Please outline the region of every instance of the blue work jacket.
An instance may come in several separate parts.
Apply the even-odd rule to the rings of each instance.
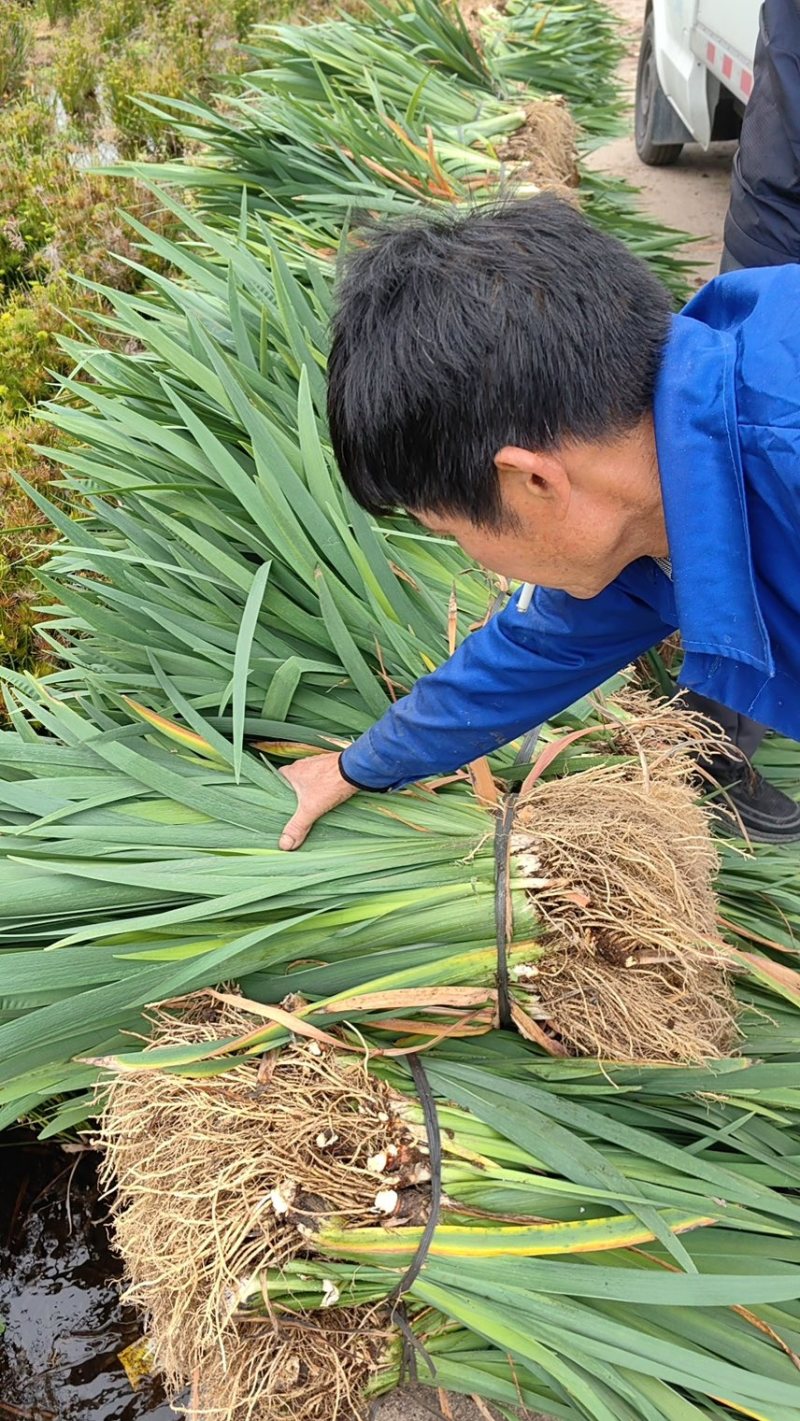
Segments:
[[[680,629],[685,655],[680,683],[800,740],[800,265],[732,272],[709,283],[673,321],[653,399],[655,428],[673,579],[651,557],[637,560],[595,598],[580,601],[562,591],[538,588],[527,612],[518,611],[518,593],[486,626],[469,636],[446,663],[424,678],[343,754],[341,767],[349,779],[367,789],[398,787],[433,774],[449,772],[506,743],[569,706],[673,631]]]

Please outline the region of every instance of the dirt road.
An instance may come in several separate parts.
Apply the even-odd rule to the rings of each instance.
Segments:
[[[686,249],[687,256],[697,267],[697,286],[716,273],[722,242],[722,228],[727,207],[731,163],[736,144],[715,144],[707,154],[695,143],[686,146],[676,167],[648,168],[638,160],[633,143],[631,110],[630,131],[624,136],[605,144],[589,156],[589,167],[625,178],[640,188],[644,207],[663,223],[683,230],[699,240]],[[607,5],[619,18],[630,41],[629,50],[620,68],[620,76],[633,99],[639,39],[644,12],[644,0],[606,0]]]

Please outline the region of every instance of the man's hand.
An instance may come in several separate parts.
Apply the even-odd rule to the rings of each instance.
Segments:
[[[301,759],[281,771],[297,794],[298,808],[286,825],[279,841],[279,847],[283,850],[292,850],[301,846],[315,822],[331,810],[354,795],[357,791],[342,775],[339,768],[339,754],[332,752]]]

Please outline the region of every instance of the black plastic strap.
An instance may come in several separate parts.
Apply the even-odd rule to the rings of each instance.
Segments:
[[[513,1017],[508,964],[508,953],[513,929],[510,887],[510,839],[513,828],[519,791],[512,791],[505,798],[495,826],[495,858],[496,868],[495,891],[495,910],[497,957],[496,979],[499,1025],[505,1029],[513,1029]],[[540,736],[541,725],[526,733],[514,764],[527,764],[532,758]]]
[[[417,1055],[411,1054],[407,1059],[422,1108],[428,1144],[431,1176],[429,1216],[414,1259],[389,1299],[399,1301],[412,1287],[423,1267],[439,1221],[442,1197],[442,1156],[441,1139],[435,1101],[422,1063]]]
[[[434,1379],[436,1375],[436,1368],[431,1358],[411,1329],[403,1303],[404,1297],[412,1287],[424,1266],[440,1218],[442,1199],[442,1155],[441,1138],[435,1100],[422,1063],[417,1055],[411,1054],[407,1059],[422,1108],[428,1146],[431,1174],[429,1216],[413,1260],[403,1277],[389,1297],[390,1321],[398,1327],[403,1336],[403,1355],[401,1365],[401,1384],[407,1371],[412,1380],[417,1380],[416,1353],[421,1353]]]
[[[543,726],[540,725],[527,732],[522,741],[518,752],[513,762],[517,765],[521,765],[528,764],[533,758]]]

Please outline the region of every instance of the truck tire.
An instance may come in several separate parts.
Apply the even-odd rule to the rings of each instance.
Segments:
[[[651,12],[647,17],[643,28],[638,61],[635,100],[635,144],[637,155],[645,165],[657,167],[674,164],[682,153],[683,143],[658,143],[653,141],[654,120],[659,103],[667,105],[668,101],[660,85],[656,62],[653,16]]]

